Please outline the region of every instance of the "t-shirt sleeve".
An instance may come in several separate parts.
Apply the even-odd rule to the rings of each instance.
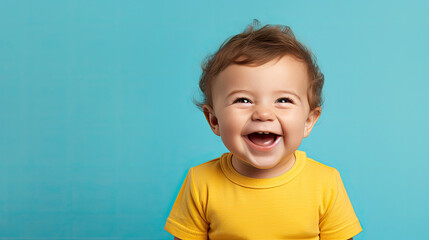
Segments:
[[[193,169],[191,168],[181,188],[168,218],[164,229],[176,237],[186,240],[206,240],[207,238],[209,225],[205,216],[204,203],[202,203],[197,190],[195,186],[193,173]]]
[[[319,222],[320,234],[320,240],[346,240],[353,237],[363,230],[356,215],[354,211],[351,203],[348,196],[339,172],[334,168],[335,181],[334,179],[331,193],[332,191],[332,197],[326,212]]]

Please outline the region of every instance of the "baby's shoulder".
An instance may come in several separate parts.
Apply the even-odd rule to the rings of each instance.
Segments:
[[[222,157],[218,157],[218,158],[213,159],[200,164],[191,168],[190,169],[190,174],[191,174],[194,181],[200,182],[204,182],[208,180],[209,179],[211,180],[223,177],[223,176],[220,164],[221,158]]]
[[[314,176],[322,179],[335,178],[339,173],[337,169],[333,167],[324,164],[311,158],[306,157],[306,161],[305,168],[304,168],[306,173],[312,176]]]

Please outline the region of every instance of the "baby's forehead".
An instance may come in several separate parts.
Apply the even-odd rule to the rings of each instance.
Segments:
[[[305,63],[292,57],[286,56],[278,60],[273,60],[257,66],[232,64],[230,65],[217,75],[213,83],[213,88],[219,93],[242,89],[245,90],[247,89],[256,91],[261,90],[279,90],[286,89],[307,90],[309,81],[308,69]]]

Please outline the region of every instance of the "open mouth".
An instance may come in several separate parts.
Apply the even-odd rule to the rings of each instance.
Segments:
[[[247,136],[250,141],[256,145],[261,146],[270,146],[274,144],[279,136],[279,135],[273,133],[267,132],[256,132],[252,133],[247,135]]]

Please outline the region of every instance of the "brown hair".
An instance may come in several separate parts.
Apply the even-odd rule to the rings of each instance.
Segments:
[[[322,89],[324,82],[324,76],[317,65],[316,58],[309,49],[308,49],[296,39],[290,27],[281,25],[266,25],[261,28],[258,20],[254,20],[252,24],[248,25],[244,32],[236,35],[228,39],[222,44],[217,52],[207,57],[203,62],[201,67],[203,71],[201,75],[199,84],[203,97],[203,101],[199,102],[194,99],[194,102],[199,109],[203,111],[203,105],[207,104],[213,107],[211,92],[211,84],[218,74],[231,64],[259,66],[277,58],[287,55],[291,55],[302,61],[307,65],[309,80],[308,99],[311,110],[322,105]]]

